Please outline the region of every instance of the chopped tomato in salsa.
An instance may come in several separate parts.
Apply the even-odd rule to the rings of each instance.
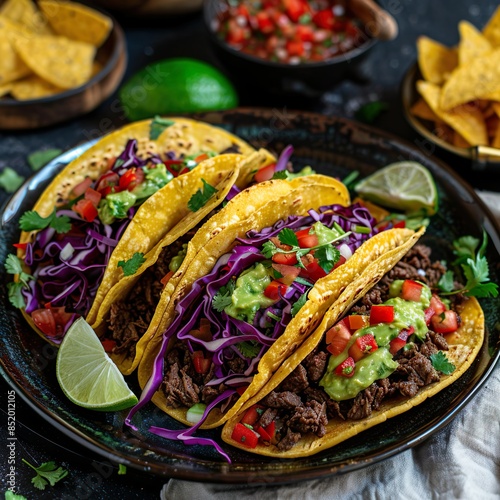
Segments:
[[[360,28],[361,24],[345,7],[344,3],[337,0],[317,0],[313,1],[299,0],[250,0],[238,2],[226,0],[222,5],[214,27],[221,38],[235,49],[260,58],[291,64],[322,61],[347,52],[361,45],[368,38]]]

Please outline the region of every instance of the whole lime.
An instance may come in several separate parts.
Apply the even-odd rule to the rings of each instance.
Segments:
[[[176,58],[159,61],[146,66],[130,78],[122,87],[119,92],[120,100],[124,111],[129,120],[133,121],[152,117],[156,115],[223,110],[233,108],[238,105],[238,95],[232,83],[216,68],[209,64],[198,60],[187,58]]]

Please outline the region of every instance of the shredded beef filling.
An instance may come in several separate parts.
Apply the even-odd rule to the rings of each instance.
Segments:
[[[126,298],[112,304],[108,320],[108,329],[111,333],[111,338],[117,342],[113,350],[114,354],[124,354],[128,357],[134,357],[137,343],[147,330],[153,317],[163,289],[161,281],[169,271],[169,265],[172,258],[176,256],[182,248],[182,245],[192,239],[196,229],[193,229],[162,250],[156,263],[145,271]]]
[[[279,450],[285,451],[291,449],[300,439],[302,434],[311,433],[319,437],[323,437],[329,419],[360,420],[369,417],[373,411],[377,411],[384,400],[394,396],[414,397],[421,388],[439,380],[440,376],[430,361],[430,356],[440,350],[448,350],[448,344],[443,336],[434,332],[428,332],[424,342],[414,345],[406,351],[402,350],[394,356],[400,366],[386,379],[378,380],[361,392],[353,399],[339,402],[333,401],[323,389],[317,385],[326,371],[328,356],[323,350],[316,350],[309,354],[299,366],[273,391],[261,401],[266,408],[256,425],[266,426],[270,422],[269,417],[273,416],[276,423],[276,445]],[[351,309],[352,312],[367,313],[373,304],[382,304],[388,297],[390,284],[396,279],[410,279],[422,281],[431,287],[435,286],[446,270],[442,264],[429,261],[430,249],[423,245],[416,245],[384,278]]]

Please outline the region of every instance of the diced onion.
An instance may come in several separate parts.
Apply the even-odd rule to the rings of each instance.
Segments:
[[[337,248],[342,256],[347,260],[352,256],[352,251],[348,244],[344,243]]]
[[[196,404],[189,408],[189,409],[186,414],[186,419],[191,423],[198,423],[201,419],[202,418],[206,408],[206,405],[202,403],[196,403]]]
[[[61,251],[60,253],[60,257],[62,261],[66,261],[70,259],[73,255],[75,250],[73,246],[68,242]]]

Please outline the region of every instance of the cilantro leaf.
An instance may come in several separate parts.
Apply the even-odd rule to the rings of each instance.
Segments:
[[[281,170],[274,173],[272,177],[272,179],[276,179],[287,180],[290,178],[290,173],[285,169],[286,170]]]
[[[464,236],[459,238],[453,242],[454,253],[458,257],[453,264],[459,264],[465,261],[470,258],[474,259],[476,249],[479,244],[479,240],[472,236]]]
[[[441,350],[436,353],[431,355],[430,358],[432,365],[436,370],[441,372],[446,375],[453,373],[456,367],[450,362],[446,356]]]
[[[230,280],[227,285],[221,287],[217,293],[212,300],[212,306],[216,311],[221,312],[228,306],[232,303],[232,294],[234,291],[236,285],[234,280]]]
[[[7,285],[9,302],[15,307],[20,309],[25,307],[25,303],[24,298],[22,295],[22,291],[24,287],[23,283],[19,282],[8,282]]]
[[[68,232],[71,228],[71,223],[69,217],[65,216],[57,216],[55,208],[51,215],[45,218],[40,216],[36,211],[26,211],[21,217],[19,222],[20,228],[24,231],[29,231],[45,229],[45,228],[50,227],[54,228],[59,234]]]
[[[39,467],[35,467],[23,458],[22,461],[34,470],[36,471],[36,476],[32,478],[32,483],[37,489],[44,490],[48,483],[53,486],[59,481],[68,475],[68,471],[61,467],[57,467],[57,465],[52,461],[42,463]]]
[[[137,271],[146,260],[143,253],[137,252],[130,258],[126,261],[119,261],[117,265],[118,267],[122,267],[124,276],[130,276],[136,273]]]
[[[244,357],[249,358],[255,358],[259,354],[261,347],[258,342],[254,341],[246,341],[235,344],[238,349]]]
[[[338,249],[330,245],[325,245],[319,247],[315,252],[315,256],[318,260],[318,263],[323,270],[328,274],[333,268],[340,258],[340,253]]]
[[[4,266],[7,273],[15,275],[16,274],[20,274],[23,272],[22,265],[20,260],[17,256],[13,254],[9,254],[6,259]]]
[[[50,161],[58,156],[62,153],[62,149],[52,148],[50,149],[41,150],[30,154],[27,158],[28,163],[33,171],[37,171],[38,170],[45,165]]]
[[[5,493],[5,500],[26,500],[28,499],[24,496],[23,495],[14,493],[12,490],[7,490]]]
[[[278,249],[275,244],[271,241],[268,241],[263,244],[263,246],[261,250],[262,255],[267,258],[270,258],[278,252]]]
[[[439,280],[437,285],[439,289],[443,291],[444,292],[452,292],[454,288],[454,278],[453,273],[451,270],[447,270],[441,277]]]
[[[29,287],[28,282],[34,279],[34,277],[23,271],[20,259],[15,254],[9,254],[4,265],[6,272],[18,276],[18,282],[11,282],[7,284],[8,294],[9,300],[14,307],[21,308],[25,308],[25,302],[22,294],[22,290]]]
[[[356,119],[365,123],[373,123],[376,119],[381,113],[389,108],[388,103],[380,101],[373,101],[367,103],[363,105],[356,111],[355,116]]]
[[[119,463],[118,475],[125,475],[127,472],[127,467],[123,464]]]
[[[295,233],[292,229],[288,228],[283,228],[278,234],[278,238],[281,243],[285,245],[288,245],[294,247],[298,247],[299,245],[298,239]]]
[[[172,126],[175,122],[171,120],[161,117],[157,115],[153,119],[150,125],[150,131],[149,136],[151,140],[156,140],[166,128]]]
[[[19,175],[16,171],[9,167],[5,167],[0,174],[0,186],[5,192],[10,193],[14,193],[24,182],[25,178]]]
[[[291,311],[292,317],[296,316],[296,315],[305,303],[306,303],[307,299],[307,295],[309,291],[306,291],[306,292],[302,294],[298,300],[294,303],[291,309]]]
[[[192,195],[188,203],[188,208],[193,212],[195,212],[202,208],[208,201],[218,190],[203,179],[201,179],[203,183],[203,187],[197,190],[195,194]]]

